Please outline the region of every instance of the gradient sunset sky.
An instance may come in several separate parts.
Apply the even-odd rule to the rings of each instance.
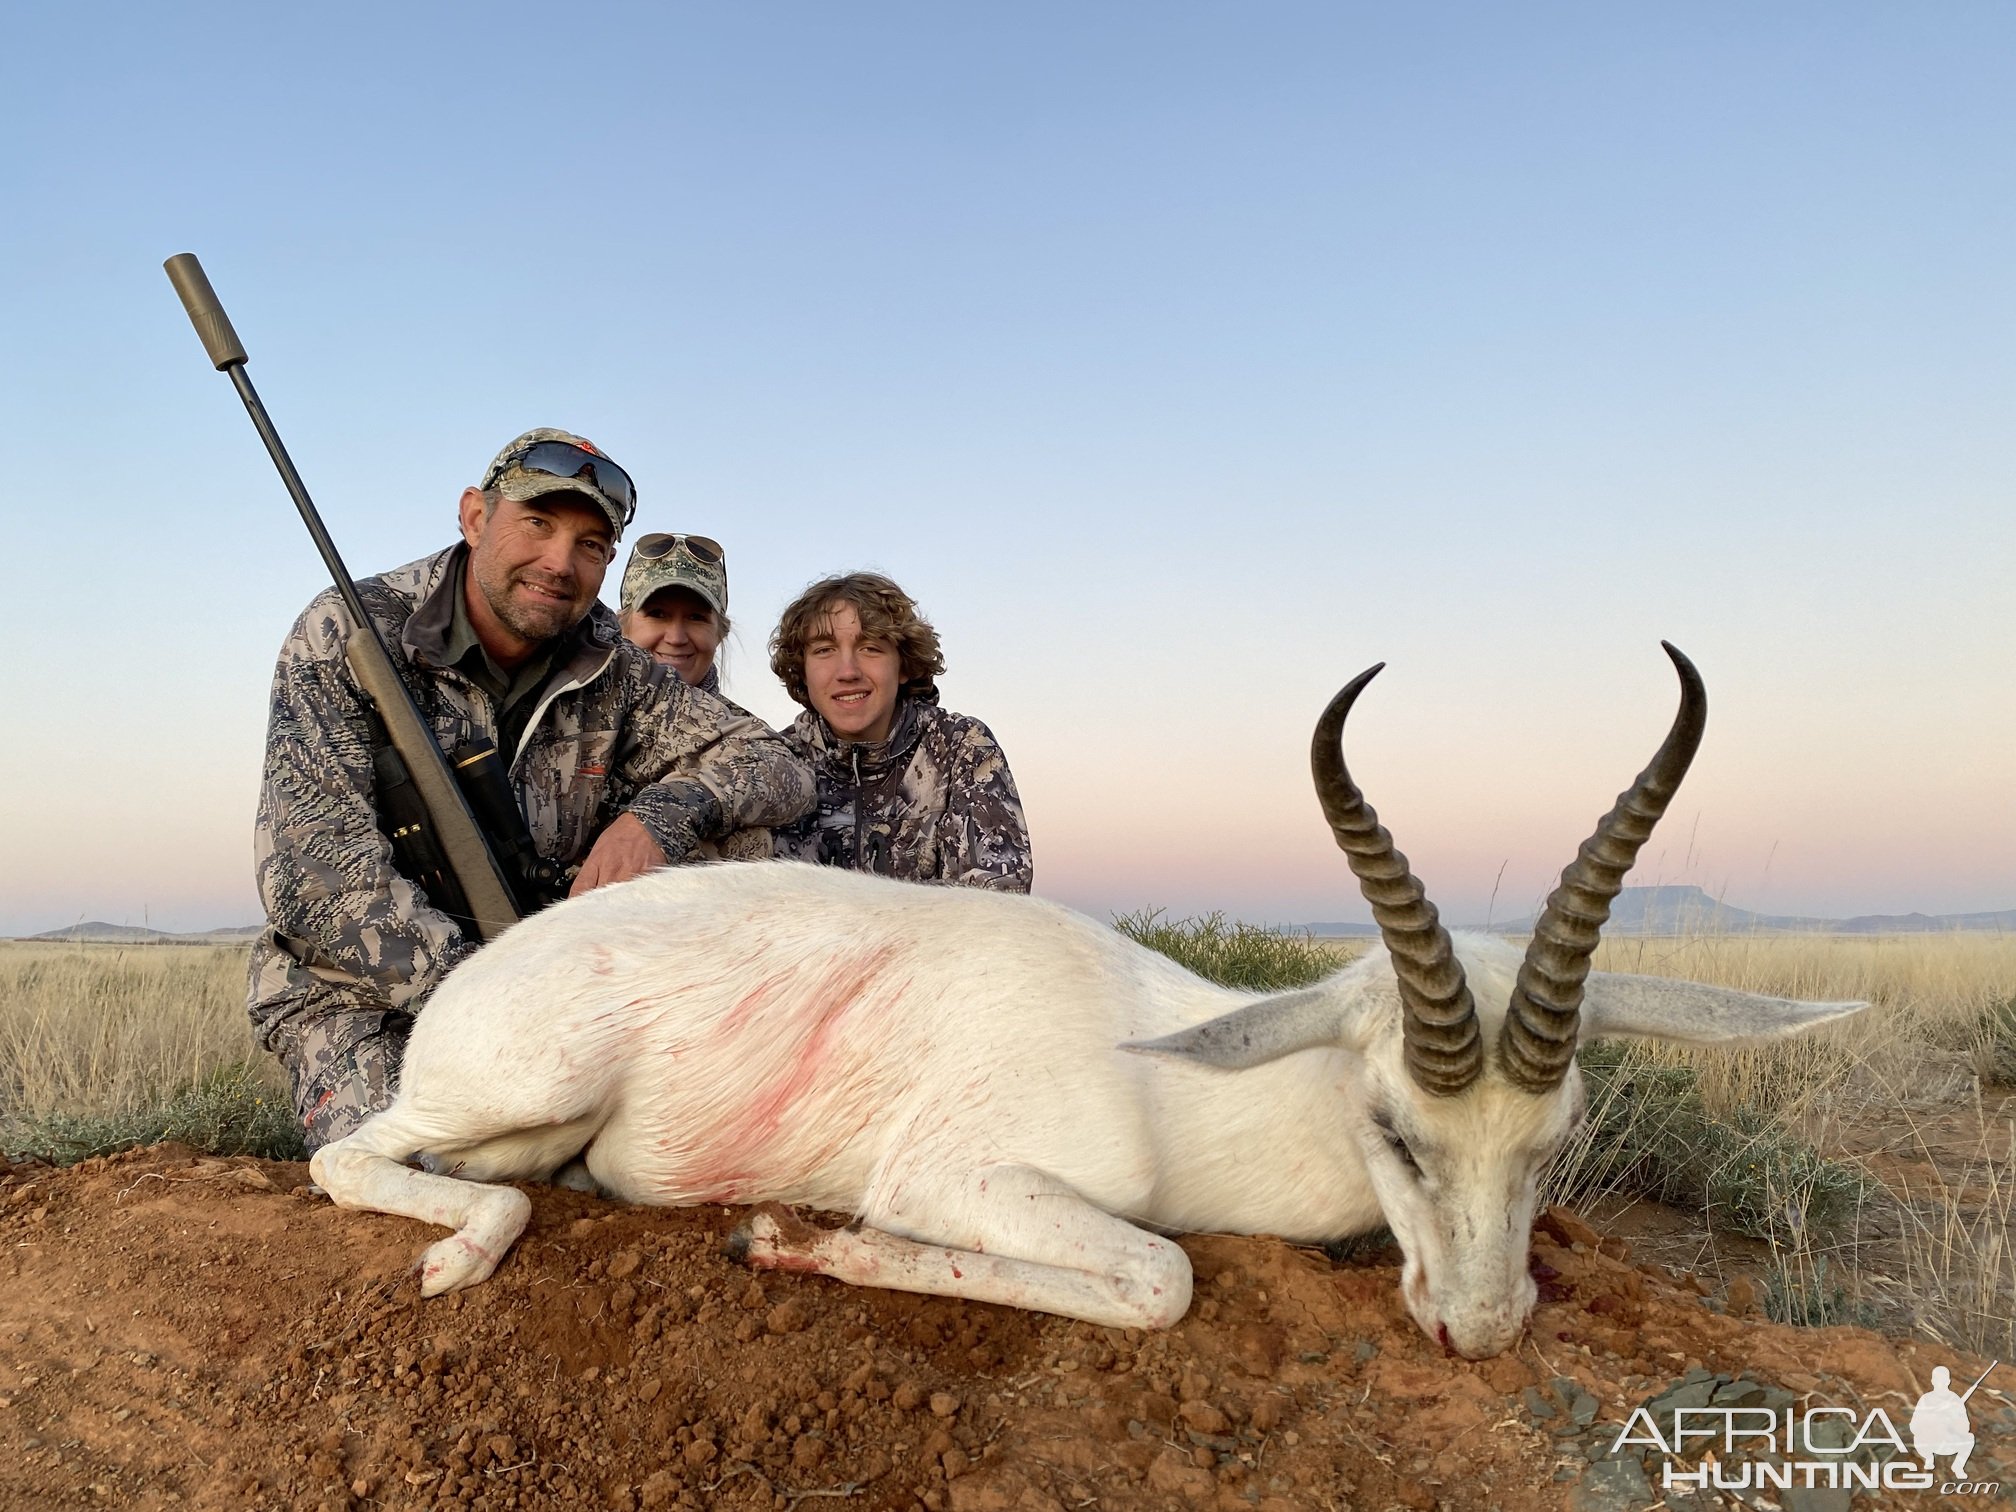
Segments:
[[[727,691],[777,723],[796,712],[768,673],[764,641],[781,605],[817,575],[874,566],[910,588],[945,637],[945,703],[989,722],[1012,759],[1035,837],[1037,890],[1100,915],[1153,906],[1281,923],[1370,917],[1317,813],[1306,770],[1310,726],[1339,684],[1384,659],[1350,729],[1351,767],[1449,919],[1523,916],[1660,739],[1676,701],[1662,636],[1697,660],[1711,695],[1703,755],[1631,881],[1696,883],[1747,909],[1823,915],[2016,907],[2016,525],[2016,8],[1991,5],[778,5],[409,5],[16,8],[0,162],[0,388],[12,437],[0,619],[0,935],[98,919],[183,929],[254,922],[250,829],[272,656],[324,574],[225,378],[210,370],[159,265],[198,252],[242,335],[260,389],[355,573],[383,570],[449,543],[457,494],[518,430],[553,423],[591,436],[639,480],[641,529],[694,529],[728,544],[735,620]]]

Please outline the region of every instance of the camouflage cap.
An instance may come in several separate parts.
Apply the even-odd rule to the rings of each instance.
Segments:
[[[527,431],[512,440],[491,460],[479,486],[486,491],[494,490],[507,498],[522,502],[554,492],[571,491],[587,496],[605,512],[618,538],[634,513],[634,481],[631,485],[633,500],[627,504],[608,495],[587,472],[572,477],[508,466],[517,455],[539,442],[561,442],[609,462],[627,480],[628,474],[594,444],[577,435],[559,429],[542,427]]]
[[[727,614],[728,588],[725,561],[706,562],[689,550],[684,536],[674,537],[676,544],[662,556],[646,557],[633,550],[622,579],[620,610],[625,615],[641,607],[655,592],[667,588],[683,588],[699,596],[718,616]],[[639,540],[640,548],[653,538],[648,537]]]

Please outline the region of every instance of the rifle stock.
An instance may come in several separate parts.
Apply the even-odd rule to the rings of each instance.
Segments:
[[[247,356],[194,253],[169,257],[164,266],[214,366],[228,373],[330,572],[335,586],[357,628],[348,641],[347,657],[357,682],[376,709],[433,823],[434,837],[468,908],[466,915],[483,941],[489,942],[520,917],[506,875],[486,841],[411,692],[401,678],[305,488],[245,371]]]

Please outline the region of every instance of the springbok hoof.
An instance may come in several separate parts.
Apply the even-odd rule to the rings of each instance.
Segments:
[[[490,1277],[501,1259],[501,1255],[493,1255],[462,1234],[458,1233],[431,1245],[422,1255],[418,1263],[421,1294],[425,1297],[432,1297],[478,1284]]]
[[[818,1262],[810,1250],[824,1232],[800,1220],[786,1205],[768,1202],[754,1209],[729,1235],[724,1248],[728,1257],[753,1269],[818,1270]]]

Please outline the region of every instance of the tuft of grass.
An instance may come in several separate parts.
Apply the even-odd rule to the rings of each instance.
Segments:
[[[1984,1083],[2003,1086],[2016,1086],[2016,995],[1988,1005],[1983,1012],[1972,1051],[1975,1069]]]
[[[1166,920],[1161,909],[1123,915],[1113,921],[1116,931],[1174,960],[1201,977],[1224,986],[1249,991],[1279,991],[1308,986],[1337,970],[1348,958],[1348,950],[1305,933],[1286,933],[1240,922],[1227,922],[1222,912],[1178,920]]]
[[[281,1160],[305,1159],[302,1131],[286,1095],[277,1091],[255,1066],[243,1061],[219,1068],[174,1091],[157,1104],[111,1112],[48,1112],[12,1123],[6,1142],[11,1153],[34,1155],[62,1166],[127,1149],[174,1140],[214,1156],[246,1154]]]
[[[1704,1101],[1692,1066],[1658,1061],[1641,1051],[1613,1042],[1596,1042],[1578,1052],[1588,1100],[1588,1121],[1550,1177],[1553,1200],[1577,1204],[1619,1192],[1706,1212],[1719,1227],[1790,1248],[1846,1232],[1869,1194],[1866,1180],[1851,1167],[1824,1158],[1775,1121],[1745,1106],[1715,1115]]]
[[[1897,1268],[1919,1330],[1946,1345],[2004,1359],[2016,1353],[2016,1191],[2016,1129],[2006,1122],[1982,1129],[1979,1144],[1956,1160],[1950,1146],[1940,1162],[1927,1161],[1929,1174],[1899,1173],[1892,1185],[1905,1231]]]
[[[1879,1330],[1883,1322],[1880,1310],[1854,1297],[1831,1271],[1828,1257],[1820,1254],[1808,1268],[1793,1270],[1782,1266],[1770,1279],[1763,1304],[1766,1315],[1773,1321],[1797,1326],[1816,1327],[1850,1325]]]

